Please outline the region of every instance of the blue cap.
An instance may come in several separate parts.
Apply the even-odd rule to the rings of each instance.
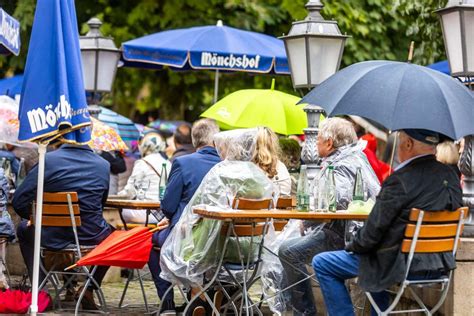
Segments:
[[[422,129],[404,129],[403,132],[404,132],[409,136],[414,139],[429,145],[437,145],[440,141],[440,137],[439,133],[428,130]]]

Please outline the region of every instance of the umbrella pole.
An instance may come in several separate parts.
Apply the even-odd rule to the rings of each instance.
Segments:
[[[398,133],[396,133],[393,144],[392,149],[390,161],[390,176],[393,172],[393,165],[395,153],[397,147],[398,137]]]
[[[32,299],[30,309],[30,313],[34,315],[38,312],[38,294],[39,268],[41,236],[42,211],[43,207],[43,198],[44,180],[45,158],[46,149],[47,143],[39,143],[38,148],[39,157],[38,166],[37,198],[36,204],[35,221],[34,254],[33,269],[32,292]]]
[[[219,72],[218,68],[215,72],[215,77],[214,90],[214,94],[213,103],[216,103],[218,98],[219,81]]]

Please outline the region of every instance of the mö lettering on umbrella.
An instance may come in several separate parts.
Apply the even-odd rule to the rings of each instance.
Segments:
[[[246,68],[254,69],[258,69],[260,59],[260,55],[256,55],[255,57],[249,57],[245,55],[238,57],[234,56],[234,54],[226,55],[220,55],[216,53],[202,52],[201,57],[201,66],[208,66],[212,67],[213,66],[229,68],[233,68],[248,69]]]
[[[73,113],[71,107],[69,103],[66,99],[65,95],[61,95],[57,106],[53,108],[52,104],[47,105],[43,108],[39,107],[35,109],[31,110],[27,112],[29,123],[32,133],[35,133],[56,126],[58,122],[71,119],[73,115],[79,114],[77,113]]]

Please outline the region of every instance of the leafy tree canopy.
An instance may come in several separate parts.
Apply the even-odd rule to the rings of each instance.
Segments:
[[[277,36],[281,36],[289,31],[292,21],[304,19],[307,14],[305,7],[306,0],[164,0],[137,0],[133,1],[115,0],[76,0],[77,17],[81,34],[86,34],[88,27],[86,23],[90,17],[96,16],[104,23],[101,29],[102,33],[113,37],[117,46],[126,41],[163,30],[213,24],[220,19],[227,25]],[[447,0],[356,0],[334,1],[325,0],[322,14],[325,18],[337,20],[342,33],[352,36],[346,42],[341,68],[356,62],[373,59],[406,60],[410,42],[415,40],[415,53],[413,62],[425,65],[445,58],[444,48],[440,24],[437,16],[433,11],[445,5]],[[167,69],[160,71],[129,68],[120,68],[117,73],[113,93],[104,99],[103,103],[127,116],[134,117],[138,113],[157,110],[162,119],[196,119],[202,111],[212,104],[214,74],[210,71],[174,72]],[[0,6],[21,22],[22,49],[20,56],[0,57],[0,77],[21,73],[24,69],[36,0],[0,0]],[[265,75],[237,74],[221,75],[219,96],[232,92],[244,88],[270,88],[271,76]],[[289,76],[278,76],[276,89],[295,94]]]

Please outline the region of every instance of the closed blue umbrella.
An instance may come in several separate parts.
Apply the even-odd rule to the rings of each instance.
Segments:
[[[342,115],[355,115],[370,119],[381,124],[391,130],[396,130],[414,128],[425,129],[437,132],[454,139],[458,139],[464,136],[474,134],[474,127],[472,123],[474,103],[474,95],[461,83],[457,80],[444,74],[426,67],[408,63],[388,61],[368,61],[354,64],[338,72],[317,86],[302,99],[299,103],[309,103],[321,106],[329,116]]]
[[[225,26],[219,21],[217,25],[201,26],[163,31],[125,42],[122,45],[124,65],[132,67],[155,68],[161,69],[164,65],[179,70],[212,70],[216,71],[215,93],[217,93],[218,85],[218,71],[261,73],[290,74],[283,41],[272,36]]]
[[[126,142],[129,148],[131,148],[131,142],[139,139],[140,133],[134,122],[128,118],[117,113],[111,110],[104,107],[100,107],[101,111],[99,114],[98,119],[116,130],[124,142]]]
[[[14,55],[18,55],[20,51],[20,26],[19,22],[9,15],[0,7],[0,54],[7,55],[13,53]]]
[[[25,70],[18,118],[20,126],[19,141],[35,141],[39,143],[38,179],[35,224],[35,244],[31,312],[35,314],[38,310],[37,303],[42,210],[44,173],[44,157],[47,143],[53,139],[76,143],[87,143],[90,139],[90,121],[85,96],[75,8],[73,0],[38,0],[35,13]]]

